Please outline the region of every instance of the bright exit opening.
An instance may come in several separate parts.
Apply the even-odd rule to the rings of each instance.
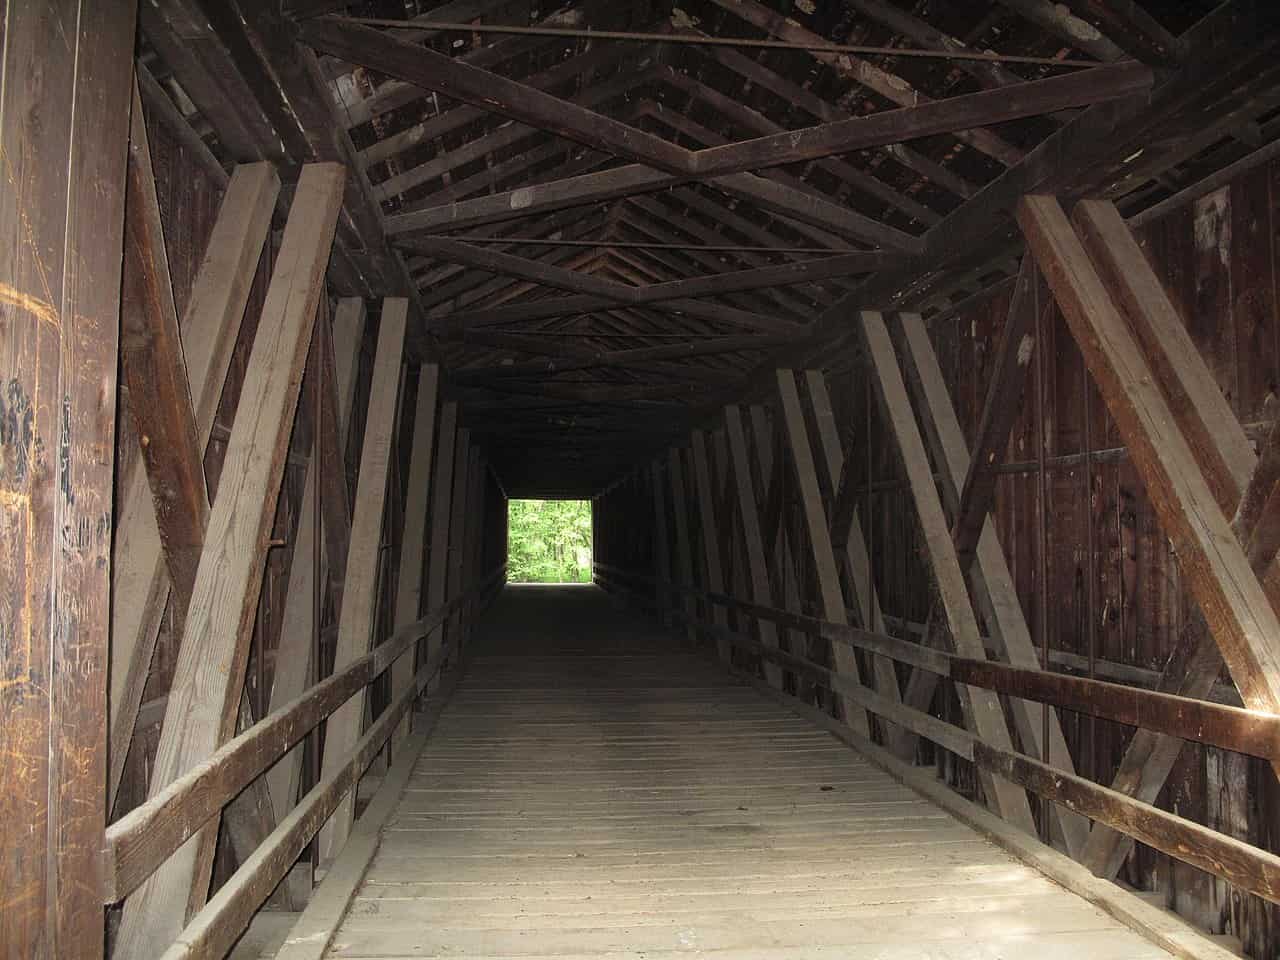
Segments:
[[[510,500],[508,506],[508,583],[586,583],[591,581],[592,549],[592,504],[586,500]]]

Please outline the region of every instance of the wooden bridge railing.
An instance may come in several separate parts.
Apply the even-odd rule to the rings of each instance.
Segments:
[[[623,581],[678,593],[871,654],[884,656],[969,686],[982,688],[1268,759],[1280,758],[1280,716],[1102,681],[956,656],[894,637],[738,599],[596,562],[596,582],[607,589],[619,590],[642,605],[658,609],[656,597]],[[819,663],[719,625],[672,604],[661,611],[716,640],[723,641],[823,685],[861,707],[924,738],[1000,777],[1272,902],[1280,904],[1280,856],[1021,753],[993,747],[969,731],[883,695]]]
[[[394,633],[387,641],[251,726],[141,806],[111,825],[106,831],[103,852],[106,904],[119,901],[139,886],[247,786],[268,769],[323,720],[458,612],[467,620],[505,579],[505,562],[467,590]],[[321,778],[189,923],[165,956],[166,960],[182,957],[220,957],[234,943],[250,919],[384,746],[415,700],[439,672],[456,644],[449,635],[418,669],[412,682],[377,718],[342,761]]]

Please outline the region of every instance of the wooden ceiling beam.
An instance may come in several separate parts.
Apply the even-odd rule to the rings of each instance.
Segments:
[[[1072,47],[1105,62],[1114,62],[1125,58],[1125,52],[1109,38],[1081,19],[1070,9],[1070,5],[1052,0],[997,0],[1000,4],[1029,21],[1055,35]]]
[[[1064,5],[1077,17],[1092,25],[1127,54],[1142,62],[1161,67],[1173,67],[1179,62],[1181,50],[1178,40],[1135,0],[1064,0]]]
[[[824,122],[832,122],[850,118],[852,114],[820,97],[811,90],[771,70],[763,64],[731,48],[717,47],[707,52],[713,59],[751,83],[773,92],[793,107],[799,109]],[[859,183],[859,188],[891,205],[896,205],[901,194],[875,176],[874,170],[867,173],[867,178]],[[915,162],[930,162],[912,148],[901,143],[883,148],[899,162],[915,170]],[[960,190],[957,195],[964,197],[969,194]],[[946,189],[952,189],[943,182],[937,182]]]
[[[367,27],[321,19],[307,22],[301,29],[302,39],[316,48],[346,60],[454,98],[563,137],[674,173],[686,173],[693,167],[689,151],[644,132],[531,87]]]
[[[378,199],[385,201],[405,193],[430,181],[439,178],[466,164],[489,157],[500,151],[534,139],[544,132],[537,127],[522,123],[506,124],[468,140],[452,150],[444,151],[431,159],[402,171],[379,183],[375,189]],[[591,84],[565,102],[586,108],[599,107],[618,97],[626,95],[649,80],[648,71],[630,72],[624,71],[605,82]],[[606,150],[598,155],[603,159],[611,158],[612,153]]]
[[[688,297],[704,297],[739,291],[800,283],[872,271],[901,258],[878,251],[863,251],[766,267],[703,276],[640,287],[630,287],[527,259],[441,237],[422,237],[405,242],[411,248],[492,272],[499,272],[567,290],[610,299],[626,304],[643,304]]]
[[[660,74],[668,85],[681,91],[735,125],[758,135],[771,135],[787,132],[785,128],[734,97],[723,93],[675,69],[669,68]],[[900,194],[838,156],[817,159],[818,167],[851,189],[871,194],[922,225],[930,226],[942,218],[939,214],[918,201]]]
[[[935,102],[902,78],[858,56],[814,49],[807,51],[810,57],[831,69],[837,75],[902,107],[931,104]],[[823,38],[756,0],[710,0],[717,6],[767,34],[790,42],[822,45]],[[1023,154],[1020,150],[989,130],[958,127],[947,132],[1006,167],[1016,164]]]
[[[829,232],[815,240],[831,246],[840,245],[842,237],[895,249],[910,251],[919,249],[919,239],[911,234],[853,210],[825,194],[816,187],[781,170],[769,169],[760,174],[738,173],[702,181],[730,196],[744,197],[775,215],[806,225],[801,231],[815,229]],[[636,114],[646,116],[707,147],[729,144],[727,138],[693,121],[684,113],[665,109],[659,104],[648,102]]]
[[[980,128],[1017,119],[1128,97],[1148,91],[1154,81],[1150,69],[1138,63],[1121,63],[1001,88],[936,100],[925,99],[913,105],[698,151],[694,155],[694,172],[701,177],[759,169],[763,167],[808,160],[970,128]]]
[[[444,136],[469,124],[484,120],[491,116],[490,111],[468,104],[460,104],[376,141],[361,151],[361,158],[368,164],[386,161],[406,151]],[[534,89],[547,91],[575,80],[590,72],[605,66],[618,66],[617,53],[604,44],[589,49],[584,53],[559,62],[547,69],[523,78],[521,82]],[[475,65],[474,59],[466,59],[467,64]],[[423,93],[421,87],[411,87],[417,91]],[[479,50],[488,50],[492,47],[484,47]]]

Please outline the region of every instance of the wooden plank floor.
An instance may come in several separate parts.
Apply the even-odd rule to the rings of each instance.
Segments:
[[[479,629],[471,665],[428,742],[397,812],[388,822],[378,854],[331,947],[330,957],[636,958],[711,957],[727,960],[773,960],[784,957],[961,960],[1004,958],[1127,960],[1168,956],[1094,907],[1052,883],[890,778],[831,737],[731,679],[709,662],[682,652],[646,622],[616,609],[596,587],[508,587]]]

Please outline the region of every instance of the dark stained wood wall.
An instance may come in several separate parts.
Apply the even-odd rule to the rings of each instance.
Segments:
[[[995,519],[1037,649],[1047,645],[1053,664],[1061,669],[1064,652],[1082,672],[1131,682],[1144,676],[1130,667],[1159,671],[1191,605],[1166,538],[1060,314],[1051,302],[1042,310],[1042,379],[1033,376],[1002,465]],[[1229,186],[1137,229],[1138,238],[1171,294],[1231,406],[1255,438],[1262,422],[1279,413],[1280,330],[1277,246],[1280,164],[1248,171]],[[931,615],[928,578],[907,492],[875,406],[869,419],[860,362],[850,357],[851,370],[837,377],[839,414],[870,470],[874,572],[885,613],[919,625]],[[1187,745],[1159,801],[1161,806],[1274,851],[1280,849],[1280,788],[1266,763],[1212,748]],[[1181,913],[1209,929],[1239,935],[1251,956],[1274,957],[1280,949],[1280,911],[1187,866],[1141,846],[1121,876],[1140,888],[1160,890]],[[973,441],[1009,296],[1009,289],[929,325],[966,436]],[[1124,726],[1067,713],[1062,721],[1078,772],[1109,784],[1131,732]],[[971,792],[973,779],[961,761],[942,760],[957,787]],[[934,711],[960,722],[959,708],[948,690],[935,699]],[[1041,486],[1037,408],[1042,404],[1045,469]]]

